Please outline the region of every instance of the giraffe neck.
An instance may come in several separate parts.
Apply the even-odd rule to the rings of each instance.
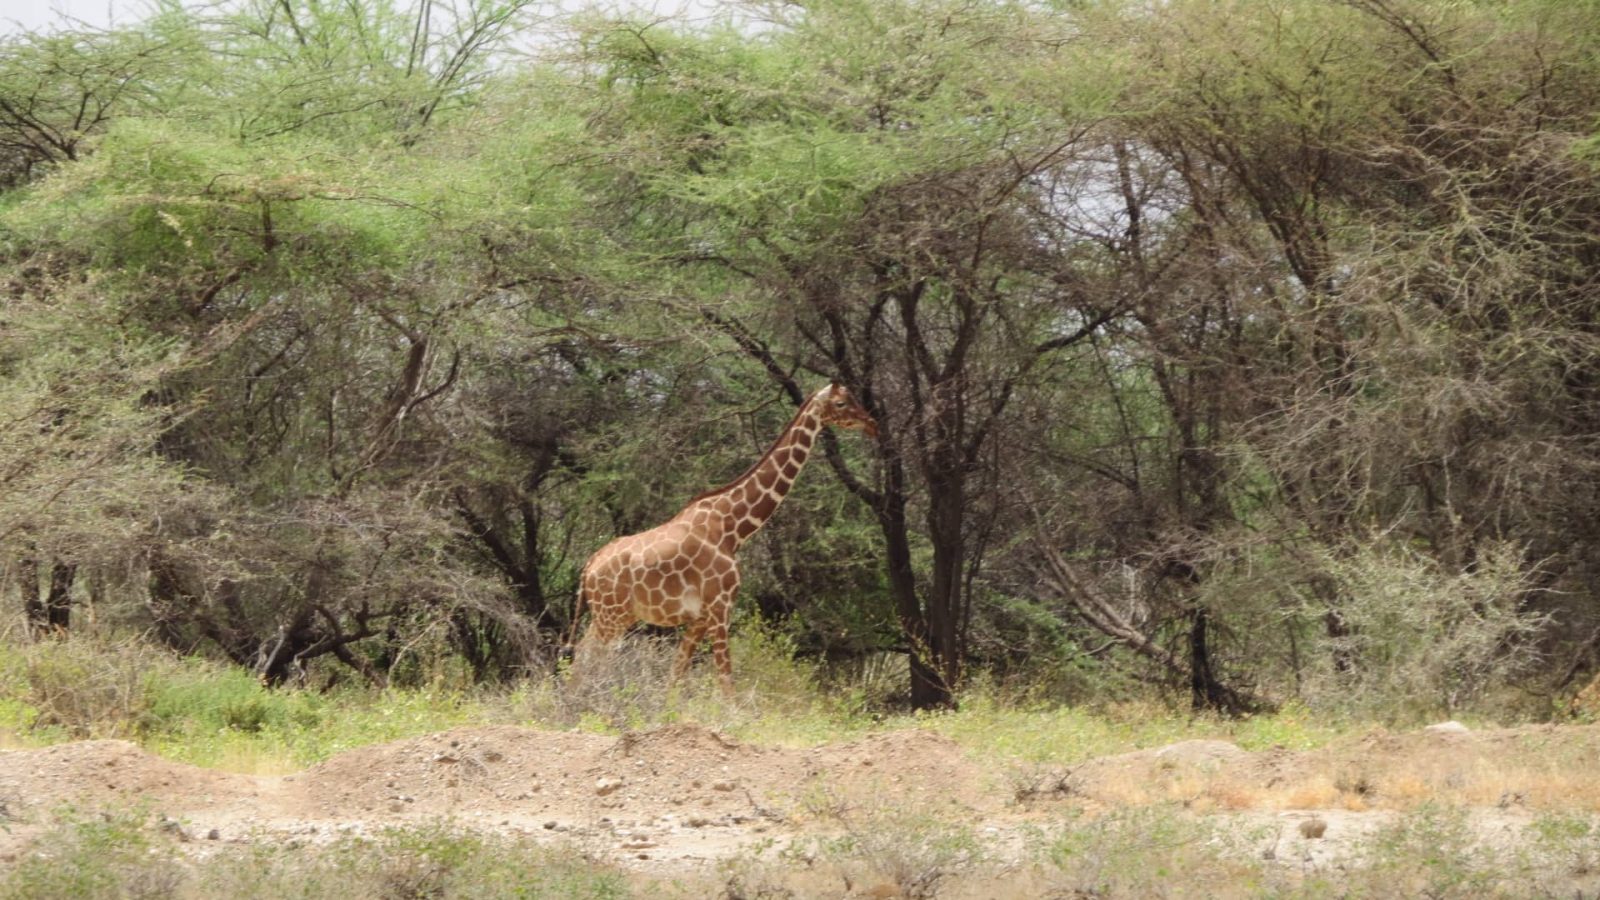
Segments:
[[[742,476],[721,490],[709,494],[693,504],[708,507],[721,522],[720,543],[732,553],[747,541],[763,526],[786,496],[804,465],[823,426],[814,400],[808,400],[785,430],[756,464]]]

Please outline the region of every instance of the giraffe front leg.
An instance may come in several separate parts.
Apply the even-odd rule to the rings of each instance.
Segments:
[[[724,696],[731,700],[734,695],[731,665],[728,646],[728,618],[725,610],[721,615],[710,617],[709,631],[715,665],[718,671],[719,685]],[[726,610],[727,604],[722,607]]]
[[[672,672],[672,681],[677,682],[685,675],[690,667],[695,649],[710,625],[710,618],[703,616],[689,624],[682,640]]]

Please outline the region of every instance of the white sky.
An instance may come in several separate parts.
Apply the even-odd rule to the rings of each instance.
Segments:
[[[41,29],[59,23],[62,14],[93,27],[130,24],[142,18],[149,8],[145,0],[0,0],[0,36]],[[685,15],[692,18],[706,16],[717,4],[715,0],[602,0],[598,3],[587,0],[549,0],[543,5],[553,11],[560,9],[571,10],[591,5],[647,11],[660,15]]]
[[[7,35],[26,30],[38,30],[58,21],[59,15],[63,14],[97,27],[137,21],[145,7],[141,0],[0,0],[0,34]]]

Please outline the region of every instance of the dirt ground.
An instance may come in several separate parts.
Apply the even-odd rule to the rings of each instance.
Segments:
[[[1395,734],[1379,731],[1311,751],[1273,749],[1251,753],[1222,741],[1190,741],[1065,767],[976,759],[946,737],[906,729],[809,749],[763,748],[686,724],[616,737],[505,726],[465,728],[347,752],[306,771],[276,778],[229,774],[166,761],[124,741],[90,741],[0,753],[0,861],[16,859],[61,803],[92,809],[142,802],[166,818],[195,853],[266,841],[316,841],[447,819],[465,827],[581,845],[599,856],[663,878],[833,828],[859,810],[905,810],[970,826],[996,839],[1134,805],[1169,804],[1203,816],[1228,817],[1277,829],[1263,856],[1313,865],[1333,858],[1401,813],[1427,801],[1469,807],[1480,832],[1513,834],[1547,811],[1595,814],[1600,808],[1600,726],[1545,726],[1479,731],[1450,728]]]

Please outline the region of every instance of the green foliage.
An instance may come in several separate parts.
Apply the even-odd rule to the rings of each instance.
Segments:
[[[1505,887],[1492,850],[1475,842],[1463,810],[1427,805],[1411,813],[1376,836],[1380,872],[1394,879],[1391,885],[1407,892],[1424,892],[1438,896],[1486,896],[1494,887]]]
[[[316,696],[308,693],[271,691],[247,672],[236,668],[219,668],[214,664],[191,658],[163,678],[153,679],[150,686],[149,731],[153,733],[214,730],[258,733],[268,729],[308,729],[316,726],[320,719]]]
[[[621,871],[595,864],[574,849],[541,847],[530,841],[504,839],[458,830],[444,822],[413,829],[391,829],[369,838],[344,838],[327,848],[311,850],[279,847],[258,847],[253,853],[221,856],[200,869],[194,881],[199,895],[263,898],[290,895],[315,896],[354,894],[396,898],[413,897],[465,898],[486,897],[526,900],[574,897],[601,899],[633,896]]]
[[[1158,806],[1112,813],[1095,819],[1081,818],[1071,822],[1048,847],[1048,857],[1057,870],[1052,879],[1063,892],[1105,896],[1135,896],[1178,883],[1183,896],[1204,896],[1214,892],[1246,890],[1259,883],[1260,873],[1255,864],[1231,860],[1228,845],[1240,843],[1240,838],[1185,815],[1180,809]]]
[[[175,850],[158,836],[152,814],[141,808],[93,815],[68,809],[57,814],[55,827],[35,841],[35,848],[0,874],[0,898],[87,897],[170,898],[186,879]]]
[[[303,760],[340,744],[321,706],[256,685],[302,679],[323,653],[368,682],[447,691],[437,673],[489,681],[547,671],[586,553],[739,471],[788,420],[793,392],[839,376],[876,405],[884,442],[846,442],[812,468],[745,558],[743,673],[756,697],[832,685],[796,734],[892,706],[937,630],[946,677],[967,676],[980,719],[989,693],[1051,701],[1137,696],[1151,679],[1206,706],[1230,695],[1290,705],[1259,740],[1308,740],[1288,718],[1331,713],[1398,720],[1496,705],[1510,683],[1540,691],[1594,631],[1595,529],[1596,430],[1592,285],[1600,215],[1594,155],[1599,37],[1591,3],[1104,2],[1055,4],[834,0],[659,23],[587,9],[539,33],[523,0],[472,0],[454,6],[250,0],[201,9],[166,3],[135,27],[5,38],[0,58],[0,569],[79,566],[71,599],[180,651],[238,665],[233,683],[162,667],[138,689],[34,650],[35,680],[0,703],[11,728],[206,737],[223,757],[248,737]],[[558,715],[624,727],[716,704],[695,696],[676,707],[643,672]],[[1076,590],[1039,575],[1047,548],[1081,572]],[[360,737],[392,732],[358,715]],[[891,543],[911,571],[886,570]]]
[[[1349,674],[1326,668],[1308,675],[1307,694],[1317,706],[1373,712],[1384,710],[1400,715],[1450,714],[1484,699],[1486,693],[1531,667],[1538,660],[1532,641],[1546,623],[1546,614],[1526,608],[1529,578],[1513,548],[1487,548],[1472,572],[1455,574],[1444,571],[1429,559],[1406,553],[1389,555],[1367,552],[1328,562],[1328,571],[1347,600],[1339,609],[1351,628],[1349,636],[1321,638],[1319,645],[1327,651],[1312,657],[1320,661],[1335,659],[1339,653],[1362,660],[1359,670]]]
[[[813,812],[832,817],[842,831],[839,835],[785,848],[784,855],[791,860],[802,860],[809,866],[822,861],[835,867],[849,884],[855,882],[888,884],[896,888],[901,896],[912,898],[938,897],[941,882],[985,865],[989,853],[972,829],[908,810],[882,810],[861,814],[845,811],[839,804],[822,801],[825,805]]]
[[[355,895],[388,898],[432,897],[447,898],[619,898],[633,895],[622,872],[594,863],[577,851],[463,832],[441,823],[410,829],[393,829],[369,838],[345,837],[328,847],[304,847],[291,843],[259,844],[248,850],[227,850],[184,861],[162,817],[140,810],[90,815],[67,809],[56,814],[54,827],[37,838],[0,877],[0,898],[64,897],[193,898],[224,896],[246,898]]]

